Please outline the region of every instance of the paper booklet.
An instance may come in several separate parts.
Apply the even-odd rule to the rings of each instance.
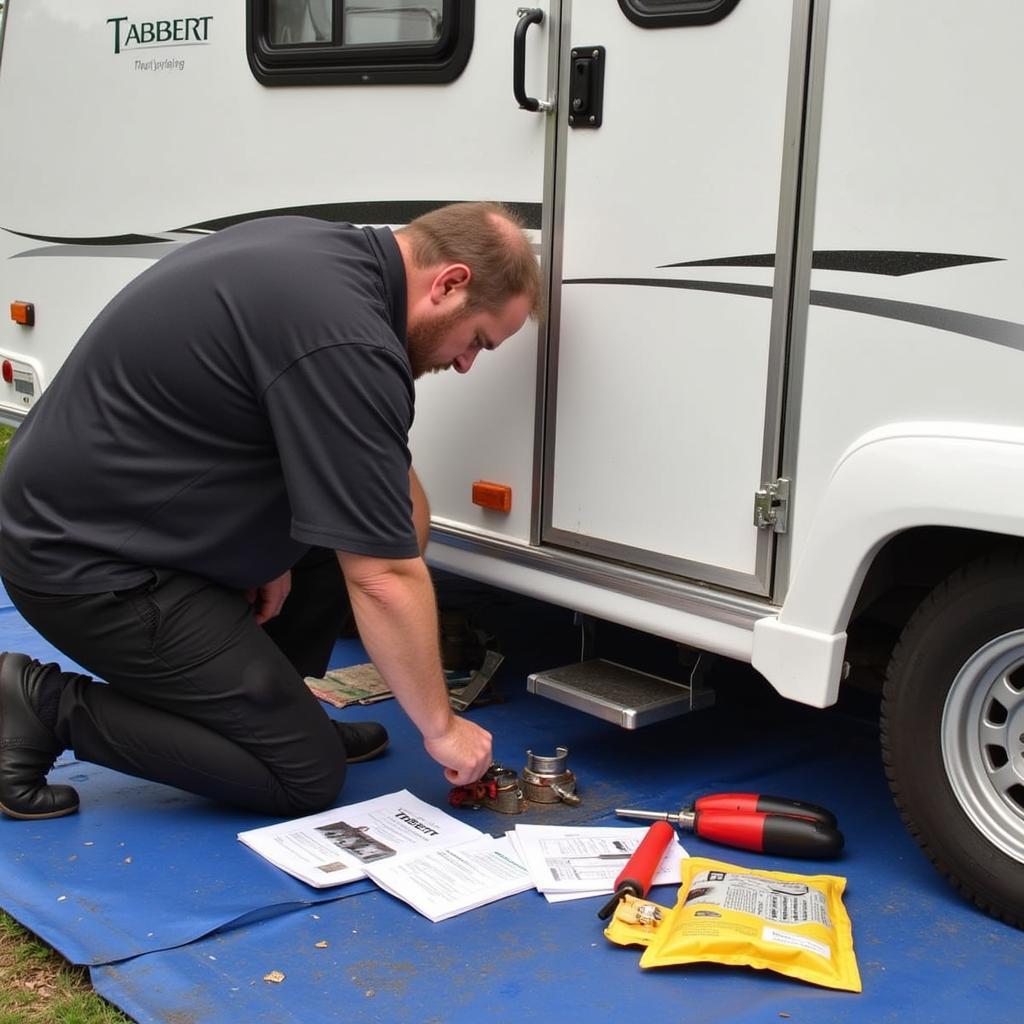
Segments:
[[[435,923],[493,901],[533,888],[533,880],[523,864],[515,856],[507,840],[493,838],[403,791],[299,819],[238,833],[238,839],[274,865],[313,886],[323,889],[369,876],[379,887],[404,901]]]
[[[238,839],[271,863],[314,887],[324,888],[351,882],[366,876],[370,865],[417,855],[429,850],[446,849],[480,838],[483,833],[419,799],[405,789],[395,793],[313,815],[238,833]]]
[[[435,923],[514,894],[535,888],[533,879],[515,855],[506,836],[498,839],[485,835],[479,839],[456,847],[433,849],[406,857],[376,862],[367,866],[367,873],[380,887],[406,902]]]

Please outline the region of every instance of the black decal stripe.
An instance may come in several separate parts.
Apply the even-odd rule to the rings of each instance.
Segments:
[[[320,204],[272,209],[230,216],[190,225],[179,230],[205,229],[216,230],[246,221],[262,217],[288,215],[306,216],[333,222],[363,224],[406,224],[419,216],[459,200],[436,200],[432,201],[376,201]],[[528,229],[539,229],[541,225],[541,203],[506,202],[502,203],[519,216]]]
[[[1000,345],[1024,351],[1024,324],[934,306],[850,294],[811,290],[810,304],[917,324],[980,339]]]
[[[132,258],[156,261],[183,245],[201,236],[196,235],[186,237],[178,241],[158,240],[161,244],[155,243],[128,244],[115,247],[101,247],[85,244],[59,244],[35,248],[12,254],[11,259],[66,257],[92,259],[115,258],[119,259]]]
[[[363,224],[372,223],[404,224],[422,214],[441,206],[445,202],[396,201],[392,202],[366,202],[334,203],[286,207],[253,211],[222,217],[190,225],[180,230],[191,230],[198,229],[214,231],[264,217],[292,215],[310,217],[331,222]]]
[[[405,224],[423,214],[458,200],[437,200],[433,201],[382,201],[320,204],[289,207],[255,211],[218,218],[186,226],[169,233],[212,231],[262,217],[289,215],[300,215],[340,223],[371,224]],[[79,237],[44,236],[5,228],[9,233],[41,242],[82,246],[110,246],[166,243],[175,241],[158,235],[143,235],[129,234],[114,236]],[[542,208],[540,203],[502,202],[521,219],[527,229],[540,229]]]
[[[645,287],[662,287],[726,293],[754,297],[771,298],[773,290],[771,286],[753,285],[723,282],[638,278],[583,278],[563,280],[564,285],[577,284],[626,285]]]
[[[69,244],[99,246],[112,246],[165,243],[170,240],[159,236],[154,236],[130,234],[114,236],[76,237],[46,236],[17,231],[7,228],[2,229],[11,234],[37,241],[61,244]]]
[[[844,293],[811,290],[809,304],[921,325],[980,339],[1024,352],[1024,324],[934,306]],[[625,285],[643,287],[677,288],[733,294],[750,297],[772,298],[772,287],[718,282],[631,278],[585,278],[564,280],[563,284]]]
[[[980,263],[1002,261],[1002,258],[957,254],[885,250],[823,250],[812,253],[812,269],[853,272],[890,276],[902,276],[934,270]],[[665,264],[658,269],[678,267],[745,267],[772,268],[775,263],[775,254],[756,254]]]
[[[682,267],[744,267],[773,268],[775,264],[775,257],[774,253],[741,256],[723,257],[659,265],[658,269],[662,269]]]

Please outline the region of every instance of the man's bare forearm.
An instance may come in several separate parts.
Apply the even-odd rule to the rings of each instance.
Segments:
[[[427,752],[444,770],[445,777],[453,785],[464,785],[481,778],[492,760],[492,736],[485,729],[451,712],[439,651],[437,611],[433,588],[426,566],[421,559],[378,559],[339,552],[338,557],[346,580],[360,635],[371,658],[404,710],[422,734]]]
[[[391,561],[360,559],[358,572],[352,572],[350,556],[339,555],[360,636],[372,660],[407,714],[425,738],[437,737],[448,729],[453,715],[449,705],[439,652],[437,611],[433,588],[426,567],[420,559]]]

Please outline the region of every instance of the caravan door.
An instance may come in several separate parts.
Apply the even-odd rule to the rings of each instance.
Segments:
[[[559,91],[559,166],[555,202],[562,215],[556,238],[548,373],[543,542],[642,567],[762,595],[769,594],[773,535],[753,525],[753,495],[777,467],[785,317],[773,319],[772,288],[780,209],[793,8],[787,3],[619,0],[619,4],[577,2],[562,10],[565,33]]]

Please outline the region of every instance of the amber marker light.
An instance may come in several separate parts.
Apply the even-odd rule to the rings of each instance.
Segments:
[[[17,323],[24,326],[33,326],[35,321],[34,304],[30,302],[14,301],[10,303],[11,319]]]
[[[506,513],[511,510],[512,493],[511,486],[485,481],[475,481],[472,486],[472,502],[480,507]]]

